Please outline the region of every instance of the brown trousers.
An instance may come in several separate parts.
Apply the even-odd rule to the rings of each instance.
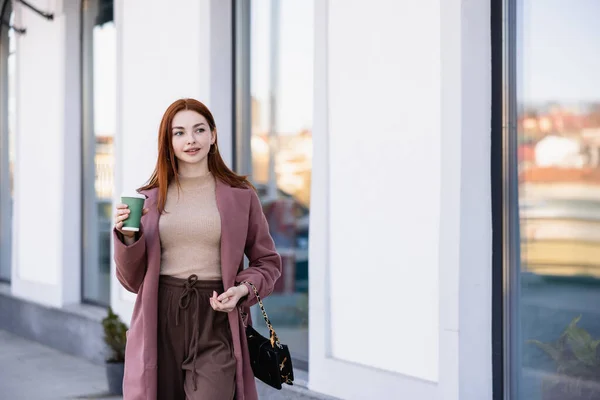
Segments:
[[[160,277],[158,307],[158,400],[232,400],[235,395],[235,375],[236,365],[227,313],[214,311],[208,302],[214,290],[219,294],[223,292],[223,284],[219,281],[199,281],[196,275],[191,275],[187,280],[164,276]]]

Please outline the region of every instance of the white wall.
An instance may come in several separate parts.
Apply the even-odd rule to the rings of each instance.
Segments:
[[[456,124],[455,131],[462,133],[461,148],[460,226],[459,320],[458,332],[459,342],[459,398],[468,400],[491,399],[492,375],[491,325],[492,321],[492,249],[491,186],[490,169],[491,127],[491,89],[490,2],[460,2],[456,0],[458,6],[454,8],[455,21],[460,21],[461,69],[460,79],[456,79],[461,82],[461,124]],[[455,99],[449,95],[445,104],[455,103]],[[447,79],[455,79],[451,74]]]
[[[440,200],[440,13],[439,0],[423,0],[409,8],[396,1],[376,1],[366,8],[363,0],[342,0],[329,2],[329,59],[328,66],[329,114],[329,253],[331,304],[331,351],[334,358],[403,374],[430,381],[438,381],[439,320],[438,247]],[[356,346],[362,339],[378,332],[394,332],[399,321],[411,321],[412,329],[402,330],[402,340],[388,340],[385,351],[373,351],[372,346]],[[371,306],[368,318],[372,323],[356,324],[355,311],[367,305]],[[367,26],[357,30],[359,20]],[[389,307],[411,303],[410,307]]]
[[[366,5],[360,0],[334,0],[316,3],[315,114],[311,227],[310,248],[310,388],[344,399],[399,398],[480,400],[491,398],[491,235],[489,193],[490,88],[489,4],[448,0],[375,0]]]
[[[80,262],[79,258],[80,238],[79,181],[78,176],[79,152],[75,150],[79,144],[79,110],[77,106],[79,99],[79,47],[76,39],[79,33],[78,0],[66,0],[62,2],[32,2],[37,6],[56,15],[53,21],[46,20],[20,4],[15,2],[15,25],[26,27],[28,34],[18,36],[16,60],[17,79],[16,90],[17,101],[16,134],[15,198],[13,224],[13,257],[12,292],[17,296],[56,306],[80,301]]]
[[[54,21],[47,20],[15,2],[15,25],[27,28],[27,33],[17,38],[16,69],[17,122],[16,129],[15,201],[13,211],[12,292],[16,296],[57,307],[81,301],[81,147],[80,0],[64,0],[56,2],[31,1],[40,10],[54,13]],[[166,107],[177,98],[193,97],[207,103],[218,123],[220,151],[228,164],[232,155],[232,12],[230,2],[215,0],[184,0],[170,3],[127,0],[115,2],[115,16],[117,27],[118,75],[117,110],[117,129],[115,141],[115,201],[122,190],[141,186],[151,174],[156,158],[158,124]],[[127,321],[130,317],[135,297],[124,290],[116,280],[113,269],[111,285],[111,303]]]
[[[115,202],[122,190],[136,188],[144,184],[150,176],[156,163],[158,128],[164,111],[176,99],[186,97],[196,98],[208,106],[215,116],[219,137],[219,147],[227,163],[231,161],[232,125],[231,37],[232,15],[230,2],[215,0],[183,0],[167,3],[157,0],[128,0],[115,2],[115,20],[117,27],[117,98],[117,128],[115,150]],[[111,302],[117,313],[129,322],[135,297],[121,287],[112,272]]]

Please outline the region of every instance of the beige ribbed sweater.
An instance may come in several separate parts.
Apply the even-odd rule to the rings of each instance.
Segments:
[[[221,221],[216,202],[215,185],[215,177],[210,173],[199,177],[180,177],[181,191],[173,181],[169,186],[165,208],[166,212],[160,216],[159,225],[159,232],[161,244],[161,274],[187,279],[191,274],[196,274],[200,280],[221,280],[220,244],[221,238]]]

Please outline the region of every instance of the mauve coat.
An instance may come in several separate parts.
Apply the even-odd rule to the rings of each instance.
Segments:
[[[157,208],[157,189],[141,192],[147,197],[144,207],[149,208],[149,212],[143,216],[139,239],[128,247],[120,240],[116,229],[113,234],[117,278],[126,289],[137,294],[129,331],[125,357],[124,400],[155,400],[157,396],[157,330],[158,289],[161,257],[161,248],[158,229],[159,215]],[[221,220],[221,260],[223,285],[226,289],[247,280],[254,284],[263,298],[269,295],[281,273],[281,259],[275,248],[258,196],[252,189],[234,188],[216,179],[216,198]],[[238,308],[228,314],[236,360],[236,400],[258,400],[255,381],[249,360],[249,354],[241,312],[249,313],[249,306],[256,304],[256,296],[251,295],[241,300]],[[243,269],[243,254],[249,258],[249,268]]]

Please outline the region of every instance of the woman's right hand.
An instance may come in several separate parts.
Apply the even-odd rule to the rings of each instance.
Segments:
[[[135,237],[136,232],[132,231],[122,231],[123,224],[123,220],[124,221],[129,217],[130,211],[127,204],[120,203],[116,205],[115,222],[115,226],[116,230],[126,237],[131,238]],[[144,215],[148,212],[148,208],[144,208],[142,211],[142,215]]]

